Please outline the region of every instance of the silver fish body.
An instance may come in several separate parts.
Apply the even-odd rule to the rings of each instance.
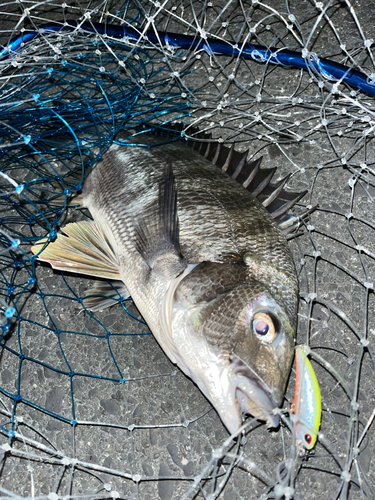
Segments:
[[[293,358],[298,289],[295,267],[284,234],[263,205],[240,184],[199,154],[180,143],[176,142],[153,148],[111,146],[86,179],[82,193],[83,204],[89,209],[95,221],[103,230],[112,254],[116,256],[117,273],[163,350],[197,385],[214,406],[229,432],[235,433],[241,425],[243,414],[251,414],[273,426],[278,426],[279,418],[275,410],[282,401]],[[58,262],[42,253],[41,260],[48,260],[55,268],[64,269]],[[47,247],[52,253],[55,242]],[[155,142],[145,136],[142,141]]]

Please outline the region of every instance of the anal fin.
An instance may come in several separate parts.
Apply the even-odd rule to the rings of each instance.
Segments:
[[[117,303],[122,298],[129,298],[130,294],[122,281],[112,281],[96,280],[92,287],[87,290],[86,295],[83,299],[84,306],[90,311],[95,312],[105,309]]]
[[[120,280],[119,267],[120,269],[119,260],[115,250],[115,243],[112,234],[102,225],[93,221],[82,221],[82,222],[67,224],[57,236],[56,240],[49,243],[47,247],[39,254],[46,242],[46,239],[41,240],[34,245],[31,249],[34,255],[38,255],[38,260],[50,263],[53,268],[58,270],[74,272],[96,277],[105,278],[112,280]]]

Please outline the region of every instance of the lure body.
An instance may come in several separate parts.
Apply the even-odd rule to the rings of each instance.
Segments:
[[[296,381],[294,401],[295,427],[296,438],[301,442],[306,449],[311,450],[315,445],[321,421],[321,395],[317,379],[311,363],[302,349],[298,346],[295,351],[296,359]]]

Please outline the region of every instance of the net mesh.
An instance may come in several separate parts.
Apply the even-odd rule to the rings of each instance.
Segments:
[[[35,2],[19,0],[0,3],[0,242],[1,362],[0,383],[0,486],[1,498],[31,498],[209,499],[374,498],[375,478],[373,421],[375,413],[373,346],[375,337],[374,304],[375,193],[373,136],[375,127],[373,98],[374,64],[372,49],[373,10],[370,3],[359,7],[347,1],[315,2],[242,1],[118,2],[106,1]],[[119,304],[95,314],[86,310],[82,301],[91,279],[52,271],[48,266],[36,265],[29,246],[41,237],[53,237],[64,222],[87,219],[85,211],[67,207],[71,195],[80,190],[86,174],[121,131],[122,142],[141,124],[165,124],[182,120],[187,138],[194,127],[211,132],[214,139],[249,151],[249,159],[263,155],[263,167],[278,166],[277,178],[292,173],[288,186],[293,191],[309,190],[304,204],[315,208],[290,243],[299,276],[301,294],[297,343],[307,345],[322,392],[323,418],[316,450],[302,457],[296,448],[287,411],[280,429],[270,433],[263,424],[249,417],[239,439],[230,439],[219,418],[202,394],[163,354],[129,297],[113,298]],[[321,66],[322,57],[364,73],[365,92],[332,74]],[[306,66],[293,68],[275,64],[272,55],[285,48],[302,54]],[[164,32],[187,36],[190,48],[184,47]],[[246,43],[263,46],[245,58],[242,52]],[[286,394],[288,402],[293,400],[294,380],[292,375]],[[230,53],[218,54],[213,43],[225,43]]]

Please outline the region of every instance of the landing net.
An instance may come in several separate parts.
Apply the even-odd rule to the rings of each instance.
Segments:
[[[1,309],[0,408],[0,498],[36,498],[54,500],[61,498],[182,499],[374,499],[375,482],[374,439],[375,398],[374,377],[375,181],[374,175],[375,79],[373,47],[373,8],[344,1],[318,2],[238,1],[122,2],[102,1],[35,2],[19,0],[0,3],[0,305]],[[214,410],[198,390],[164,355],[129,298],[119,298],[112,308],[93,314],[85,309],[82,300],[92,280],[57,272],[35,263],[30,251],[31,244],[45,235],[53,239],[63,223],[86,219],[89,214],[66,206],[72,195],[80,190],[86,174],[120,133],[123,140],[142,127],[183,121],[186,138],[195,127],[211,133],[215,140],[249,152],[249,159],[263,155],[263,167],[278,166],[277,178],[292,173],[288,186],[293,191],[309,190],[301,205],[316,207],[290,241],[299,276],[301,294],[297,343],[307,345],[321,387],[323,418],[316,450],[302,458],[296,449],[285,402],[285,422],[277,432],[269,432],[263,424],[250,418],[238,440],[231,439]],[[293,400],[294,378],[292,374],[285,398]]]

